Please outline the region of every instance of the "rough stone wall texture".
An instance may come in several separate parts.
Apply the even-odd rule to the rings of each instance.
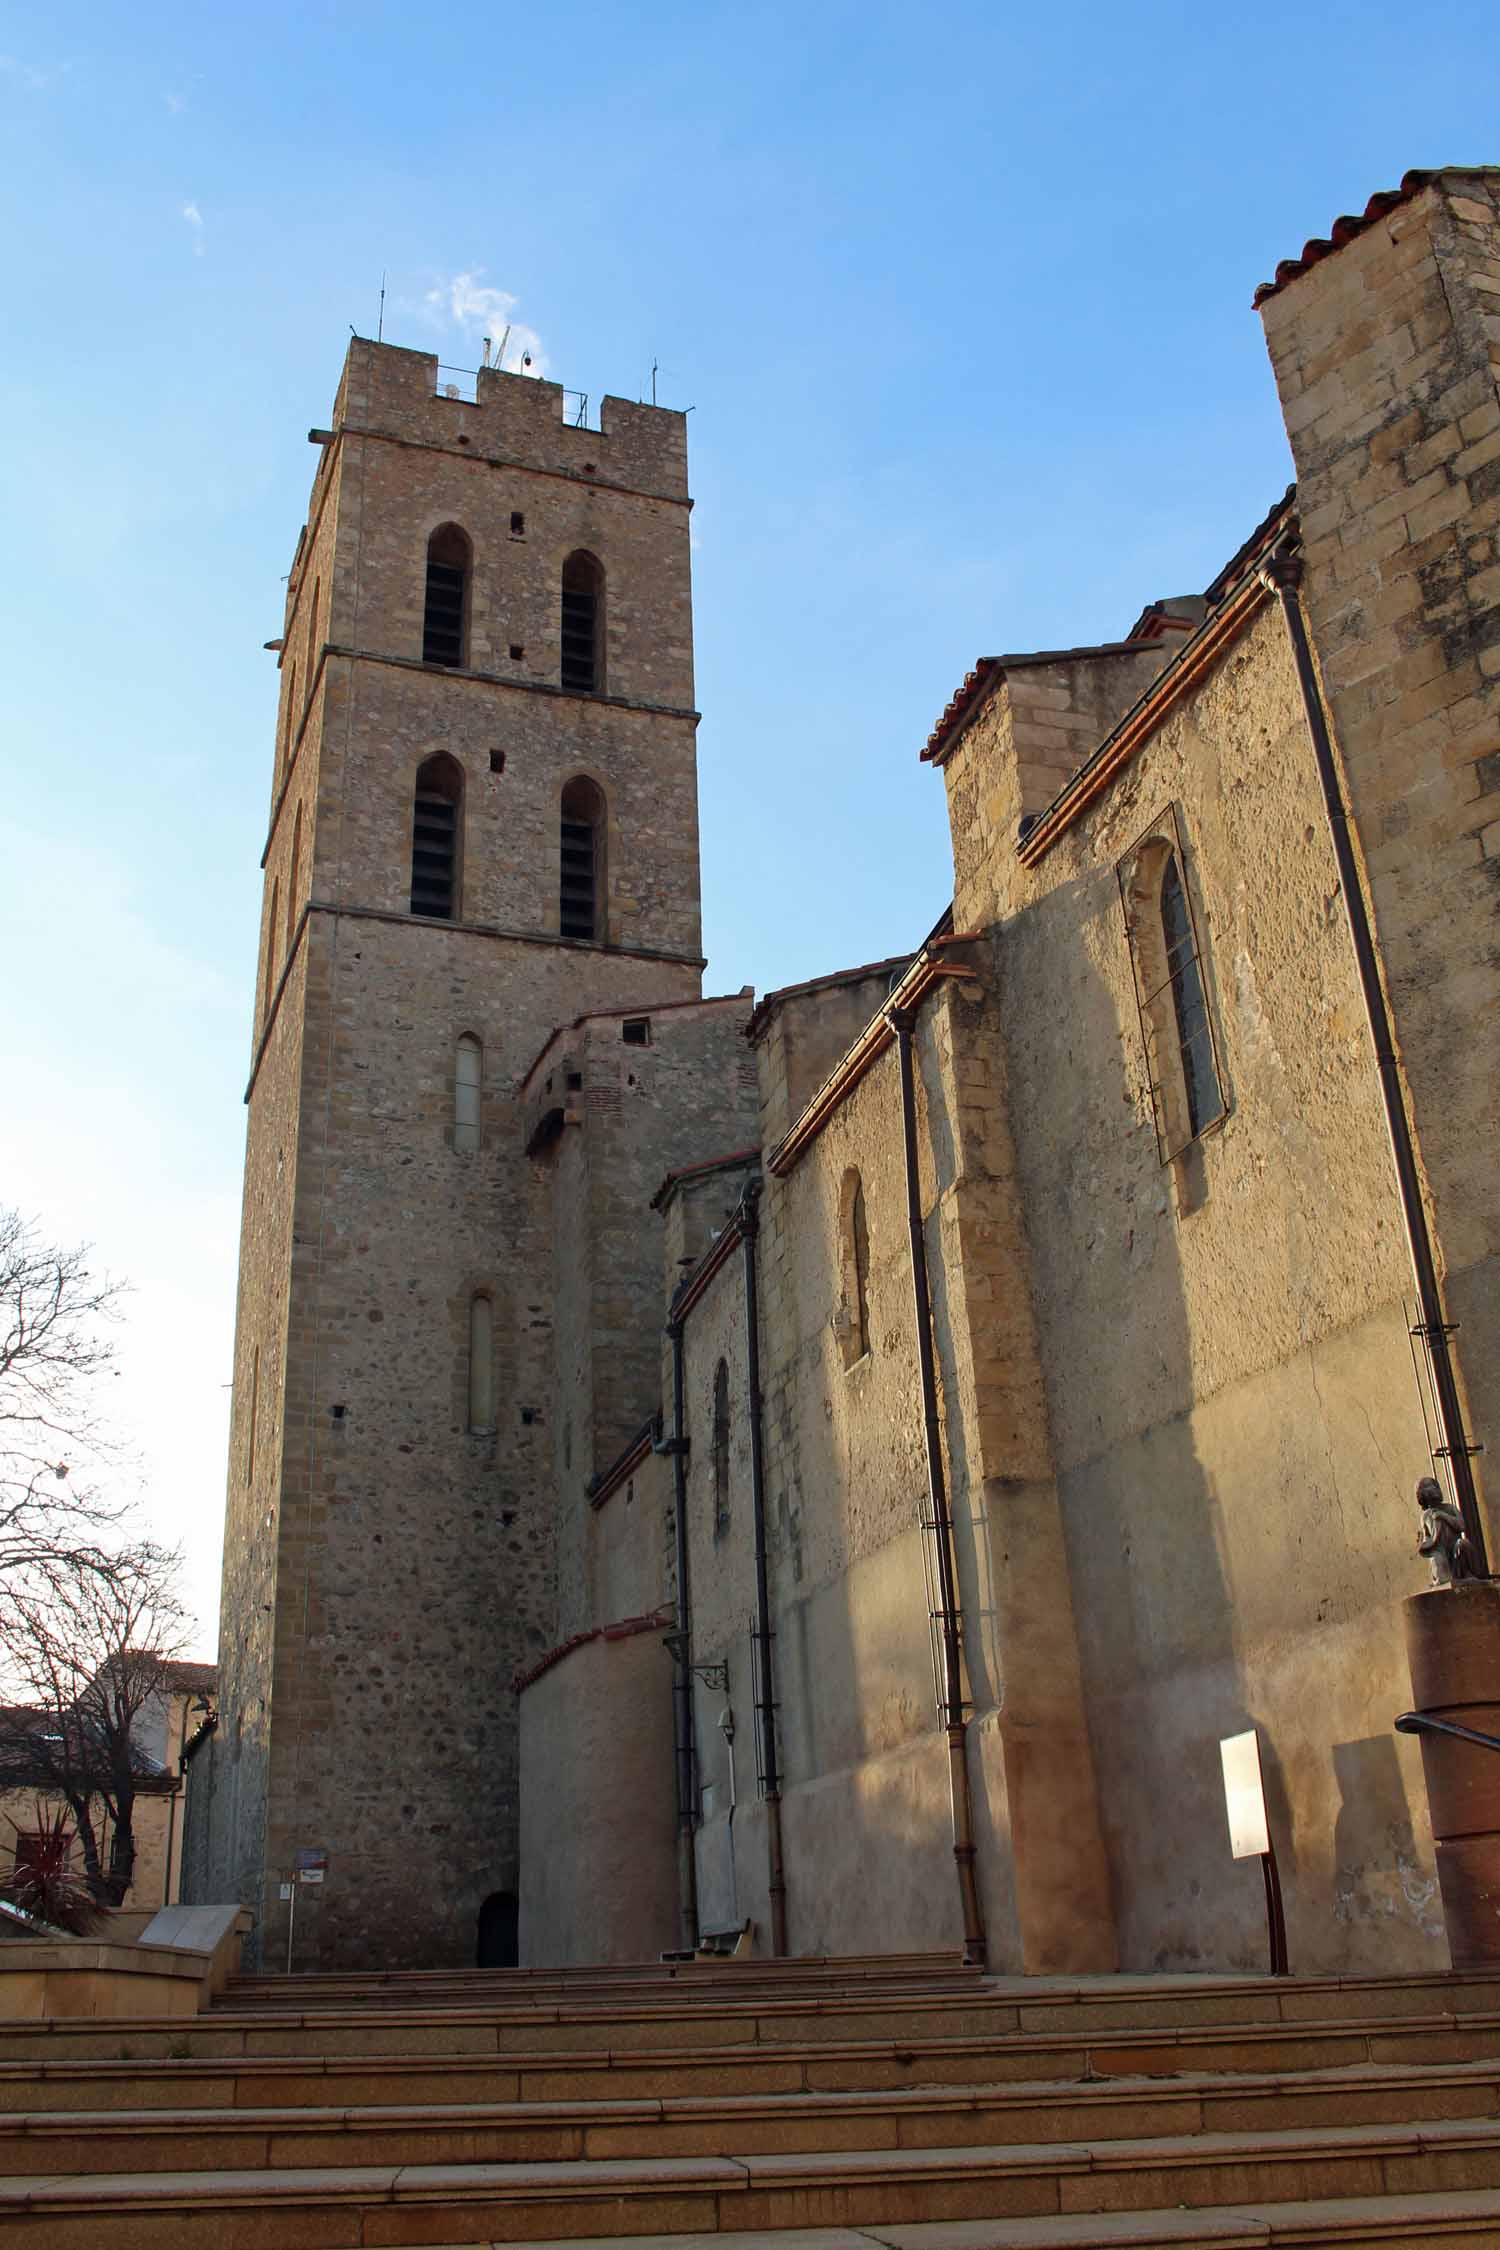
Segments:
[[[1478,1440],[1500,1440],[1500,1211],[1494,1191],[1500,1039],[1500,519],[1500,171],[1448,173],[1266,302],[1265,329],[1296,464],[1306,570],[1302,596],[1346,781],[1442,1261],[1447,1309]]]
[[[1030,872],[1012,859],[994,943],[995,1014],[1031,1253],[1035,1313],[1125,1967],[1255,1965],[1264,1945],[1259,1883],[1226,1859],[1217,1741],[1254,1722],[1262,1733],[1284,1866],[1292,1957],[1312,1968],[1430,1967],[1442,1948],[1419,1766],[1388,1729],[1406,1691],[1398,1602],[1414,1585],[1412,1489],[1427,1460],[1401,1310],[1409,1274],[1371,1055],[1316,777],[1282,624],[1270,605],[1101,797]],[[1229,1115],[1172,1165],[1161,1164],[1115,862],[1176,809]],[[1000,702],[980,716],[946,769],[956,836],[1008,751]]]
[[[896,975],[905,965],[906,956],[815,981],[810,990],[768,996],[766,1019],[756,1026],[761,1108],[760,1123],[762,1146],[771,1148],[780,1140],[874,1014]]]
[[[520,1874],[520,1962],[523,1967],[652,1960],[676,1942],[671,1734],[671,1666],[654,1631],[617,1638],[602,1635],[577,1648],[524,1690],[520,1700],[520,1761],[525,1801],[537,1808]]]
[[[594,1564],[596,1517],[587,1492],[590,1477],[608,1467],[659,1401],[661,1255],[649,1201],[666,1172],[715,1158],[753,1136],[756,1094],[753,1060],[742,1037],[751,998],[739,995],[644,1015],[650,1033],[644,1045],[624,1040],[624,1026],[643,1017],[595,1016],[572,1032],[563,1067],[582,1083],[564,1090],[572,1123],[563,1127],[553,1169],[556,1392],[552,1419],[559,1434],[558,1571],[560,1638],[591,1627],[604,1617]]]
[[[432,361],[357,343],[341,391],[336,440],[323,447],[289,598],[282,701],[307,713],[279,727],[250,1112],[226,1548],[221,1730],[212,1757],[204,1880],[258,1908],[261,1957],[284,1957],[277,1879],[304,1844],[329,1850],[328,1882],[298,1903],[297,1965],[461,1962],[472,1958],[481,1900],[516,1883],[517,1725],[510,1675],[555,1640],[551,1178],[523,1154],[523,1079],[552,1030],[585,1011],[695,998],[700,965],[686,520],[679,417],[622,407],[602,435],[554,425],[558,394],[496,376],[480,409],[431,398]],[[452,923],[409,916],[412,783],[420,759],[441,748],[464,770],[461,906]],[[609,802],[607,945],[557,939],[558,796],[569,773],[593,772]],[[564,696],[556,687],[558,581],[564,555],[587,544],[605,563],[609,697]],[[474,544],[469,653],[476,669],[441,673],[418,663],[427,533],[460,521]],[[467,1033],[483,1042],[483,1146],[471,1154],[452,1147],[455,1045]],[[482,1292],[494,1306],[494,1427],[469,1428],[470,1304]],[[504,631],[530,652],[504,681],[479,670]],[[331,642],[308,695],[308,652]]]
[[[1043,811],[1155,678],[1176,650],[1176,642],[1148,641],[1137,650],[1079,654],[1011,666],[996,677],[953,758],[945,765],[954,867],[954,926],[959,932],[983,929],[994,921],[1008,900],[1021,817]],[[978,738],[992,745],[992,754],[981,761],[971,747]]]

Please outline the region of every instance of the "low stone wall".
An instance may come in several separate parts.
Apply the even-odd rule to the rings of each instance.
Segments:
[[[250,1926],[249,1910],[229,1906],[167,1907],[151,1918],[134,1944],[118,1936],[67,1941],[29,1938],[0,1943],[0,2020],[31,2021],[70,2018],[140,2019],[196,2015],[239,1967],[240,1941]]]

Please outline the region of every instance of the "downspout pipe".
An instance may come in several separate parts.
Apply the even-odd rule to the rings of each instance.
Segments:
[[[762,1771],[767,1827],[768,1882],[772,1955],[779,1958],[787,1954],[787,1920],[773,1646],[768,1583],[766,1508],[757,1267],[760,1181],[751,1181],[743,1194],[739,1213],[743,1247],[750,1448],[759,1683]]]
[[[908,1226],[930,1507],[935,1539],[943,1650],[943,1697],[949,1759],[954,1851],[962,1915],[965,1964],[983,1967],[986,1961],[986,1942],[977,1884],[962,1675],[956,1559],[942,1451],[933,1347],[930,1292],[921,1207],[913,1053],[914,1009],[891,1009],[888,1018],[898,1044]]]
[[[1420,1311],[1421,1329],[1429,1349],[1442,1443],[1478,1576],[1490,1576],[1484,1531],[1465,1424],[1409,1118],[1386,997],[1379,972],[1368,906],[1299,594],[1304,565],[1295,545],[1280,545],[1261,569],[1261,580],[1277,594],[1285,622],[1327,812],[1343,899],[1376,1061]]]
[[[684,1324],[680,1318],[672,1318],[667,1329],[672,1351],[673,1432],[669,1447],[673,1457],[675,1566],[677,1595],[673,1696],[676,1797],[678,1824],[678,1876],[681,1949],[695,1954],[699,1938],[694,1837],[693,1708],[686,1465]]]

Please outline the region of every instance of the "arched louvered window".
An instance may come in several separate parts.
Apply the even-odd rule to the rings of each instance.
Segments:
[[[1222,1116],[1225,1109],[1192,910],[1175,833],[1153,835],[1126,857],[1119,871],[1162,1161],[1170,1160]]]
[[[840,1203],[840,1253],[842,1294],[836,1322],[839,1332],[844,1367],[854,1366],[870,1349],[868,1298],[869,1272],[869,1246],[864,1194],[860,1172],[851,1166],[843,1176]]]
[[[462,835],[463,774],[455,760],[443,752],[425,761],[417,773],[414,800],[410,910],[414,914],[437,919],[457,919]]]
[[[467,535],[458,527],[448,523],[433,533],[428,545],[422,655],[425,662],[451,667],[462,667],[466,661],[468,598],[473,553]]]
[[[481,1146],[481,1098],[483,1059],[481,1042],[470,1034],[458,1039],[455,1055],[453,1132],[453,1147],[457,1152],[472,1153]]]
[[[474,1432],[485,1432],[494,1428],[493,1306],[490,1297],[484,1293],[476,1293],[471,1300],[469,1312],[468,1401],[468,1428]]]
[[[729,1462],[730,1416],[729,1381],[727,1362],[721,1358],[716,1367],[713,1392],[712,1459],[716,1536],[721,1535],[729,1523]]]
[[[571,691],[589,694],[603,692],[604,570],[597,557],[581,549],[569,556],[563,567],[561,587],[561,686]]]
[[[602,940],[603,934],[605,802],[600,788],[589,778],[579,775],[567,784],[562,794],[560,829],[560,935],[577,939]]]

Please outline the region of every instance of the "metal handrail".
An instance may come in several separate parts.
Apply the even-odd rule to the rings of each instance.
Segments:
[[[1396,1717],[1394,1724],[1396,1731],[1411,1734],[1433,1732],[1447,1735],[1500,1752],[1500,1738],[1420,1712],[1406,1712]]]

